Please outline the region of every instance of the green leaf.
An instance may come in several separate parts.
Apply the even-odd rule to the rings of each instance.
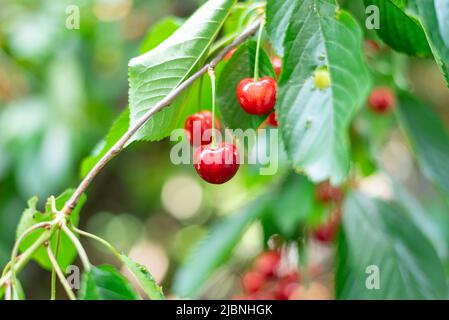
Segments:
[[[371,84],[371,78],[362,56],[362,32],[354,19],[346,12],[338,9],[336,5],[324,0],[302,0],[291,17],[284,45],[285,51],[283,70],[279,85],[279,95],[277,106],[281,134],[286,147],[286,151],[296,170],[304,170],[311,180],[315,182],[330,179],[333,184],[341,184],[347,177],[350,163],[349,144],[347,134],[348,127],[358,107],[362,104],[369,92]],[[315,85],[315,73],[319,70],[329,70],[332,85],[323,89],[318,89]]]
[[[28,208],[24,210],[17,229],[16,235],[18,237],[28,228],[37,223],[52,220],[54,216],[51,210],[50,203],[48,200],[44,212],[38,211],[36,207],[38,202],[38,197],[33,197],[28,202]],[[57,260],[62,270],[65,270],[68,266],[72,264],[77,254],[76,249],[66,234],[61,232],[60,237],[59,249],[57,257]],[[32,258],[44,268],[48,270],[52,269],[51,261],[48,258],[46,248],[42,247],[35,252]],[[27,249],[41,236],[44,231],[42,228],[34,231],[23,239],[19,248],[21,252],[25,251]],[[80,211],[86,199],[84,194],[80,199],[76,207],[72,212],[71,217],[71,221],[74,226],[78,225]],[[65,203],[70,197],[74,191],[69,189],[56,198],[56,209],[61,210]],[[55,233],[49,241],[54,253],[55,251],[57,240],[57,234]]]
[[[425,31],[433,53],[436,60],[445,78],[447,84],[449,87],[449,2],[445,0],[411,0],[410,2],[414,4],[417,9],[418,14]]]
[[[294,173],[289,175],[281,186],[279,192],[276,194],[275,199],[272,204],[272,211],[270,215],[270,220],[277,228],[277,230],[285,239],[296,240],[299,234],[300,228],[300,223],[306,222],[313,211],[314,199],[315,199],[314,186],[306,177]]]
[[[420,23],[404,11],[405,7],[405,3],[391,0],[364,0],[365,6],[367,7],[373,5],[377,6],[379,9],[380,29],[376,30],[380,38],[387,44],[396,51],[412,55],[423,57],[431,56],[432,54],[423,29]]]
[[[449,224],[449,217],[447,214],[447,210],[442,210],[443,214],[441,216],[437,216],[425,208],[422,203],[419,202],[419,199],[406,191],[403,187],[398,184],[396,184],[394,189],[396,201],[406,210],[410,218],[415,224],[429,240],[431,242],[442,261],[447,261],[449,257],[449,244],[447,240],[447,227]],[[434,203],[436,199],[432,199]]]
[[[81,176],[84,177],[97,163],[115,144],[121,137],[125,134],[129,127],[129,108],[127,107],[119,116],[115,121],[111,127],[106,137],[95,149],[92,155],[84,159],[82,163],[81,170]]]
[[[234,248],[241,238],[244,232],[252,222],[263,214],[267,200],[266,195],[250,203],[236,213],[215,225],[205,238],[193,249],[187,261],[175,275],[173,291],[177,295],[184,297],[191,297],[196,295],[204,283],[219,266],[229,258]]]
[[[217,90],[217,103],[223,120],[227,126],[233,129],[240,128],[244,130],[251,128],[257,128],[265,120],[267,116],[257,116],[246,113],[241,107],[237,99],[236,90],[239,82],[244,78],[253,77],[254,73],[255,57],[257,43],[251,39],[245,43],[235,52],[230,60],[224,67],[219,78]],[[260,76],[267,76],[275,78],[274,71],[268,56],[262,49],[260,55]]]
[[[438,115],[430,108],[422,104],[410,96],[402,93],[399,97],[399,105],[397,109],[397,115],[401,126],[412,146],[415,152],[418,163],[423,174],[443,191],[449,197],[449,138],[448,133],[443,123]]]
[[[147,34],[141,44],[139,52],[143,54],[144,53],[149,51],[155,48],[174,33],[182,24],[182,20],[176,17],[171,16],[166,18],[152,26],[151,30]]]
[[[143,266],[135,262],[125,255],[122,254],[121,257],[122,260],[138,281],[140,285],[149,298],[153,300],[164,300],[165,298],[162,289],[156,282],[148,270]]]
[[[79,299],[84,300],[138,300],[139,297],[125,277],[118,272],[114,267],[107,265],[101,266],[92,266],[90,272],[84,274],[83,277],[81,287],[79,294]]]
[[[154,49],[138,57],[132,59],[129,63],[129,81],[130,87],[129,94],[131,125],[135,124],[144,114],[165,97],[199,67],[200,63],[204,60],[214,40],[218,34],[235,0],[210,0],[199,9],[169,38]],[[172,130],[176,128],[183,110],[181,105],[175,103],[157,114],[140,129],[135,136],[133,140],[158,140],[168,136]]]
[[[299,2],[299,0],[285,0],[281,1],[277,0],[267,0],[267,7],[266,11],[267,21],[266,28],[271,42],[274,48],[279,56],[284,56],[284,46],[283,46],[287,29],[290,23],[290,19],[293,13],[294,8]]]
[[[372,199],[357,193],[352,193],[348,197],[344,205],[343,221],[342,230],[338,245],[338,255],[339,259],[336,275],[336,299],[448,299],[448,288],[443,267],[434,249],[428,240],[398,206],[379,200]],[[379,271],[379,289],[368,289],[366,285],[370,283],[370,277],[376,274],[366,268],[370,266],[376,266]]]

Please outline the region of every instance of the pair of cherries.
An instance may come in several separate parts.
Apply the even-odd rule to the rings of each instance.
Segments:
[[[204,110],[188,117],[185,122],[184,127],[187,136],[193,146],[197,148],[194,153],[194,166],[198,174],[206,181],[213,184],[222,184],[232,179],[239,169],[239,155],[237,147],[234,144],[223,142],[215,144],[213,140],[213,134],[209,134],[214,127],[219,130],[219,124],[217,119],[213,119],[212,112]],[[237,98],[241,106],[247,113],[255,115],[264,115],[270,113],[267,119],[267,124],[277,127],[277,121],[275,113],[273,110],[276,102],[277,88],[277,83],[272,77],[264,77],[260,79],[247,78],[240,81],[237,88]],[[278,77],[281,69],[281,60],[275,57],[272,62]],[[228,60],[233,53],[232,50],[224,60]]]
[[[202,179],[212,184],[222,184],[233,178],[239,169],[239,155],[237,147],[231,143],[222,142],[215,145],[213,142],[213,136],[210,134],[213,129],[213,121],[215,121],[215,130],[219,130],[220,126],[218,120],[212,118],[212,113],[206,109],[188,117],[185,122],[184,127],[187,137],[192,145],[197,148],[194,153],[194,168]]]

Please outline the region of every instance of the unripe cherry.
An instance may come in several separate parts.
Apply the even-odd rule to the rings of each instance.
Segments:
[[[314,84],[316,88],[323,90],[328,88],[331,84],[331,79],[329,71],[326,69],[318,69],[320,70],[316,70],[314,74]]]

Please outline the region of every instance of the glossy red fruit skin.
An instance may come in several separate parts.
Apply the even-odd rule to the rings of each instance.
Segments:
[[[329,182],[323,182],[318,185],[315,190],[315,195],[318,201],[322,202],[323,203],[340,202],[343,196],[343,194],[341,188],[332,186]]]
[[[277,268],[278,268],[281,258],[280,253],[277,251],[267,251],[258,256],[257,258],[254,265],[255,270],[256,270],[261,273],[265,276],[267,277],[271,277],[275,276]]]
[[[272,112],[268,117],[267,116],[266,123],[271,126],[276,128],[277,126],[278,128],[278,123],[277,119],[276,112]]]
[[[197,172],[203,180],[212,184],[222,184],[232,179],[239,169],[239,155],[237,147],[233,144],[227,143],[220,143],[215,148],[211,145],[204,145],[195,150],[194,155],[194,166]]]
[[[263,286],[265,282],[265,276],[262,274],[256,271],[248,271],[242,278],[242,284],[245,292],[251,294],[256,292],[260,290]]]
[[[282,60],[278,57],[273,57],[271,60],[272,65],[276,74],[276,75],[278,79],[280,75],[282,70]]]
[[[386,87],[378,87],[373,90],[370,95],[368,99],[368,104],[372,111],[378,114],[384,114],[388,112],[395,106],[396,102],[396,98],[394,92],[390,88]]]
[[[237,98],[241,106],[247,113],[255,115],[265,115],[272,111],[276,103],[277,89],[277,82],[272,78],[268,77],[264,77],[255,82],[253,78],[246,78],[240,81],[237,87]]]
[[[207,137],[203,134],[208,130],[212,130],[212,113],[207,110],[203,110],[186,118],[184,125],[184,128],[186,132],[186,135],[189,140],[191,145],[195,147],[202,145],[210,144],[212,140],[212,135]],[[220,129],[219,123],[217,117],[215,120],[215,125],[216,131]],[[198,130],[198,128],[200,132],[194,134],[194,130]],[[197,121],[201,124],[196,126],[194,125]],[[199,141],[193,141],[197,139]]]

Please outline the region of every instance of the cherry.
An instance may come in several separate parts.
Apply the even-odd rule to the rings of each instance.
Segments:
[[[275,274],[281,259],[280,253],[277,251],[267,251],[263,253],[256,259],[255,264],[255,269],[260,272],[267,277],[273,277]]]
[[[225,62],[226,61],[230,60],[237,49],[238,48],[234,48],[232,49],[227,53],[226,54],[224,57]]]
[[[272,65],[277,76],[278,79],[280,75],[282,70],[282,60],[278,57],[273,57],[271,60]]]
[[[239,155],[237,147],[233,144],[223,142],[215,146],[211,145],[204,145],[195,150],[194,157],[194,166],[198,174],[206,181],[212,184],[221,184],[230,180],[237,172],[239,168]]]
[[[276,102],[277,88],[276,81],[270,77],[264,77],[257,81],[252,78],[246,78],[240,81],[237,87],[237,97],[241,106],[247,113],[255,115],[264,115],[269,113],[274,107]]]
[[[380,52],[381,48],[379,44],[375,41],[370,39],[366,39],[364,43],[364,50],[366,55],[370,57],[371,57]]]
[[[192,145],[196,147],[207,144],[211,143],[212,139],[212,135],[206,136],[204,133],[208,130],[212,130],[212,114],[209,110],[204,110],[190,116],[185,120],[184,127],[187,137]],[[215,120],[215,126],[216,130],[219,130],[219,123],[217,117]]]
[[[267,117],[266,122],[267,124],[273,127],[278,127],[278,123],[277,119],[276,112],[273,112]]]
[[[293,272],[291,273],[286,275],[278,279],[276,285],[276,295],[279,300],[288,300],[292,293],[296,290],[299,285],[299,273],[297,272]]]
[[[313,231],[313,238],[317,240],[325,243],[329,243],[333,241],[338,231],[341,219],[341,213],[337,210],[336,212],[332,213],[327,222],[319,227]]]
[[[391,89],[387,87],[378,87],[373,90],[370,95],[368,99],[368,104],[372,111],[378,114],[383,114],[388,112],[394,107],[396,103],[396,99],[395,95]]]
[[[315,190],[315,195],[318,200],[319,201],[323,203],[337,202],[341,201],[343,195],[342,192],[341,188],[332,186],[329,182],[323,182],[318,185]]]
[[[255,271],[249,271],[243,276],[242,280],[242,284],[245,291],[245,292],[250,293],[254,293],[260,290],[264,284],[265,282],[265,277],[262,273]]]

